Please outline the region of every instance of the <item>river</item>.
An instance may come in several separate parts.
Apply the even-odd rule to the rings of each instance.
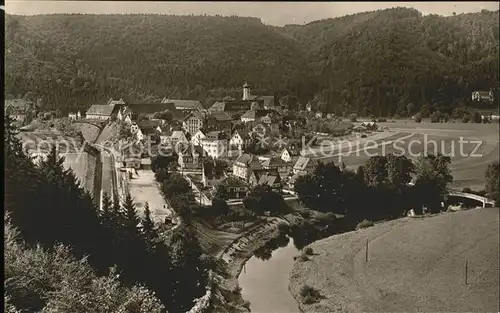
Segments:
[[[289,242],[284,247],[280,247],[273,251],[273,247],[267,246],[267,248],[262,249],[247,261],[238,279],[239,285],[242,289],[241,291],[243,299],[250,302],[250,308],[252,313],[296,313],[300,312],[296,301],[292,296],[288,289],[289,281],[289,277],[294,261],[293,257],[300,254],[299,250],[294,246],[293,240],[286,237],[281,239],[281,246],[287,241]]]

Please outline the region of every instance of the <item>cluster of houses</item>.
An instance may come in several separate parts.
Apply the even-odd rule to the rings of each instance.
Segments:
[[[41,104],[40,98],[36,103],[32,101],[23,99],[13,99],[11,100],[5,100],[4,108],[4,112],[9,114],[18,125],[24,125],[29,114],[36,114],[40,108]]]
[[[300,151],[295,146],[288,146],[273,155],[261,156],[244,153],[253,135],[262,136],[267,128],[277,127],[270,117],[282,114],[281,107],[277,105],[273,96],[255,96],[251,94],[250,85],[246,84],[243,87],[243,96],[241,100],[229,99],[217,101],[208,109],[204,109],[199,101],[163,99],[160,103],[143,104],[125,103],[122,98],[118,100],[110,99],[105,105],[92,105],[85,113],[86,119],[105,121],[115,119],[123,121],[129,128],[134,144],[148,138],[155,138],[157,145],[175,152],[179,169],[184,172],[201,172],[201,184],[214,190],[220,185],[225,186],[231,199],[242,199],[250,188],[259,184],[264,184],[279,192],[286,188],[292,187],[289,183],[314,168],[315,161],[300,155]],[[123,151],[121,160],[124,170],[144,169],[147,165],[144,160],[149,158],[141,155],[141,151],[129,151]],[[218,170],[214,167],[206,168],[207,160],[217,160],[226,159],[230,164],[229,168],[223,171]],[[232,129],[235,123],[257,125],[250,130]],[[78,112],[71,116],[72,120],[81,118],[82,114]],[[164,112],[168,117],[158,115]]]

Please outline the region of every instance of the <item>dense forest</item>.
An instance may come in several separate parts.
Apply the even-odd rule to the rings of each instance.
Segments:
[[[471,91],[499,88],[499,14],[489,11],[445,17],[434,15],[424,16],[414,9],[397,8],[356,14],[313,22],[305,25],[269,26],[254,18],[211,16],[121,15],[80,15],[6,16],[6,97],[23,96],[42,99],[47,108],[67,108],[103,102],[112,97],[121,97],[127,101],[154,101],[164,97],[202,100],[206,106],[225,96],[241,97],[241,86],[246,80],[252,85],[254,94],[289,95],[297,96],[303,106],[309,101],[319,109],[328,112],[386,116],[408,114],[408,103],[416,112],[423,104],[442,111],[451,111],[453,107],[470,105]]]
[[[203,253],[192,228],[188,222],[174,229],[154,224],[151,219],[149,208],[145,208],[144,214],[139,215],[131,196],[127,195],[121,204],[119,200],[113,203],[104,193],[101,209],[93,205],[92,197],[80,187],[73,172],[65,169],[54,147],[46,160],[36,164],[25,154],[10,116],[6,115],[4,122],[5,169],[4,236],[6,253],[4,290],[5,310],[10,313],[53,312],[84,312],[107,313],[112,312],[139,313],[187,312],[193,305],[193,300],[204,295],[211,259]]]

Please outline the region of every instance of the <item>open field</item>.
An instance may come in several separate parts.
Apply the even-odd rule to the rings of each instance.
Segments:
[[[295,298],[299,300],[299,290],[305,284],[317,288],[324,297],[319,303],[301,306],[305,312],[498,312],[499,283],[498,279],[499,271],[499,208],[487,208],[443,214],[434,217],[414,219],[407,218],[379,224],[369,228],[330,237],[311,244],[315,254],[308,262],[296,262],[292,271],[290,281],[290,289]],[[465,258],[468,258],[468,285],[465,285]],[[365,261],[365,240],[369,241],[368,249],[369,261]]]
[[[148,202],[151,214],[151,218],[156,222],[164,222],[165,217],[170,216],[171,212],[167,204],[164,200],[158,185],[155,179],[154,173],[150,170],[138,170],[139,175],[134,174],[132,179],[128,180],[129,191],[136,205],[138,211],[142,216],[145,203]]]
[[[420,155],[442,153],[451,157],[451,168],[454,180],[450,187],[460,189],[467,186],[476,189],[484,189],[484,174],[488,165],[499,158],[499,124],[464,124],[460,123],[422,124],[410,122],[401,122],[397,123],[380,123],[381,125],[388,126],[394,134],[383,139],[379,139],[367,145],[361,139],[358,146],[346,147],[341,148],[342,154],[331,157],[322,158],[323,162],[333,161],[337,164],[343,162],[350,168],[354,169],[364,164],[372,155],[403,154],[414,159]],[[389,141],[393,139],[393,143],[385,145],[376,145],[383,141]],[[410,138],[406,134],[413,134]]]

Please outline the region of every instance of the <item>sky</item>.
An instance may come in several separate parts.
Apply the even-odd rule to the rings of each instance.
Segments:
[[[321,19],[337,17],[350,14],[400,6],[415,8],[424,14],[452,15],[454,11],[458,14],[463,13],[478,12],[483,9],[492,10],[499,10],[500,2],[462,2],[458,1],[440,2],[273,2],[269,1],[261,2],[168,2],[128,1],[124,2],[116,1],[45,1],[27,0],[21,1],[5,0],[5,9],[8,14],[28,15],[61,13],[114,14],[148,13],[155,14],[163,14],[186,15],[190,14],[199,15],[205,14],[210,15],[220,14],[226,16],[231,15],[255,17],[259,18],[266,24],[280,26],[288,24],[302,24]]]

